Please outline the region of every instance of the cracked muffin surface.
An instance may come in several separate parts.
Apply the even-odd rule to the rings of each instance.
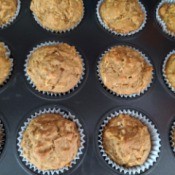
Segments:
[[[100,76],[104,85],[109,89],[114,92],[120,95],[127,95],[138,94],[147,88],[150,83],[151,83],[152,79],[152,75],[153,67],[147,63],[141,54],[141,53],[129,47],[125,46],[116,46],[114,47],[113,47],[107,52],[103,55],[101,61],[100,60],[99,70]]]
[[[64,93],[69,91],[75,87],[79,82],[82,76],[83,70],[83,65],[81,57],[76,50],[75,47],[64,43],[48,46],[43,46],[35,50],[31,55],[28,61],[27,66],[27,73],[31,80],[34,84],[35,85],[37,90],[46,92],[55,93]]]
[[[112,30],[122,34],[127,34],[131,32],[135,31],[140,28],[143,23],[145,19],[145,15],[138,1],[139,0],[104,0],[101,5],[99,11],[100,15],[102,20],[105,24],[107,26]]]
[[[31,120],[29,124],[23,134],[21,145],[23,152],[23,156],[31,163],[41,170],[56,170],[64,167],[68,167],[73,159],[76,157],[80,144],[80,135],[76,123],[65,118],[59,114],[43,114]]]
[[[12,18],[15,14],[17,10],[18,3],[17,0],[0,0],[0,26],[4,26],[3,25],[8,23]]]
[[[44,28],[60,32],[68,30],[74,27],[75,26],[82,20],[84,11],[83,2],[82,0],[32,0],[30,8],[35,16],[37,17],[40,23]]]
[[[148,157],[151,149],[151,141],[150,134],[147,127],[140,121],[129,115],[124,114],[120,114],[120,115],[115,117],[109,121],[109,122],[104,129],[103,134],[103,146],[105,151],[110,158],[119,165],[127,167],[132,167],[144,164],[144,163]]]
[[[175,87],[175,54],[172,54],[169,58],[166,64],[165,69],[165,74],[168,81],[174,89]]]
[[[8,77],[10,73],[12,65],[12,63],[8,57],[7,54],[8,51],[7,50],[5,47],[4,43],[0,42],[0,85],[4,85],[3,84],[6,80]]]
[[[159,10],[159,14],[161,19],[162,19],[166,26],[167,30],[168,30],[175,34],[175,3],[166,3],[162,4],[162,5]]]

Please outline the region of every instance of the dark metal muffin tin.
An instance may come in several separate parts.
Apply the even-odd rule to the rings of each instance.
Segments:
[[[9,175],[13,174],[22,175],[30,175],[34,173],[22,165],[18,157],[16,144],[17,132],[21,124],[31,111],[36,110],[42,106],[51,105],[64,106],[65,108],[75,112],[77,117],[82,121],[87,137],[86,150],[82,159],[76,166],[73,171],[69,171],[63,174],[80,175],[118,175],[119,173],[111,168],[102,160],[98,150],[96,133],[102,120],[107,112],[115,108],[132,108],[148,114],[149,118],[154,122],[160,134],[162,147],[159,159],[152,168],[143,174],[146,175],[175,175],[175,159],[169,143],[169,132],[175,117],[175,95],[168,88],[163,80],[162,71],[162,65],[165,57],[175,46],[175,39],[163,33],[155,18],[155,11],[159,1],[155,0],[150,1],[146,0],[141,1],[145,5],[148,15],[147,24],[143,30],[135,35],[127,37],[119,37],[112,34],[105,30],[99,23],[96,16],[96,10],[97,0],[84,0],[85,8],[85,15],[83,20],[79,26],[72,31],[61,34],[52,33],[40,27],[35,21],[29,8],[30,4],[30,0],[20,0],[22,1],[20,14],[14,22],[8,27],[0,31],[0,40],[6,43],[10,48],[14,62],[14,68],[12,76],[6,85],[0,88],[0,114],[0,118],[3,122],[6,130],[6,143],[2,154],[0,157],[0,175]],[[69,95],[56,98],[52,98],[48,96],[44,96],[32,89],[26,80],[24,73],[24,65],[26,57],[33,47],[45,41],[55,41],[66,42],[70,44],[75,45],[86,61],[86,75],[84,81],[76,90]],[[97,71],[97,63],[101,54],[110,47],[119,43],[133,45],[151,58],[155,68],[155,79],[151,87],[146,93],[136,98],[127,99],[114,96],[107,92],[98,81]]]

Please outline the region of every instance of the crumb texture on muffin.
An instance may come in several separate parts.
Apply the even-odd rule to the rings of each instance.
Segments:
[[[31,10],[38,19],[40,23],[44,28],[56,31],[65,31],[70,29],[77,25],[82,19],[84,11],[83,2],[82,0],[36,0],[32,0],[30,8]]]
[[[131,32],[135,31],[139,29],[143,23],[145,18],[145,15],[138,1],[139,0],[104,0],[101,5],[100,8],[100,15],[102,19],[103,22],[112,30],[122,34],[127,34]]]
[[[17,0],[0,0],[0,26],[4,26],[3,25],[8,23],[12,18],[15,14],[17,9]]]
[[[5,47],[4,43],[0,42],[0,85],[4,85],[3,84],[6,80],[9,75],[11,70],[12,64],[9,58],[8,59],[6,52],[7,54],[7,49]]]
[[[108,156],[115,162],[119,165],[127,167],[132,167],[144,164],[144,163],[148,157],[151,149],[151,141],[150,134],[147,127],[143,124],[137,119],[128,115],[120,114],[120,115],[115,117],[109,121],[109,122],[104,129],[103,134],[103,143],[104,149]]]
[[[28,161],[34,165],[40,170],[56,170],[64,167],[68,167],[73,159],[76,157],[80,144],[80,135],[77,126],[74,122],[64,118],[58,114],[42,114],[31,121],[26,129],[23,134],[21,145],[23,151],[23,155]]]
[[[167,30],[169,30],[171,32],[175,34],[175,3],[163,3],[159,10],[159,14],[161,18],[164,22],[167,28]]]
[[[147,63],[139,52],[129,47],[125,46],[114,46],[116,47],[111,48],[108,52],[104,54],[101,61],[100,62],[99,73],[100,71],[100,76],[105,86],[112,91],[118,94],[123,95],[127,95],[138,94],[147,88],[147,86],[151,83],[153,67]]]
[[[83,70],[83,65],[82,60],[80,56],[77,52],[74,46],[71,46],[67,44],[61,43],[62,44],[58,44],[49,46],[43,46],[35,50],[30,57],[27,66],[27,73],[36,87],[37,90],[46,92],[55,93],[62,93],[67,92],[76,86],[80,80],[82,76]]]
[[[165,74],[168,81],[174,89],[175,87],[175,54],[172,54],[168,59],[168,60],[165,67]]]

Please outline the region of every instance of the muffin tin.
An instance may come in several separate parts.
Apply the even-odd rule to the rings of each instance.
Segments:
[[[30,4],[30,0],[22,0],[20,13],[13,23],[4,29],[0,29],[0,40],[4,42],[9,47],[14,63],[14,68],[9,80],[3,87],[0,87],[0,119],[3,123],[5,128],[6,136],[5,146],[0,157],[0,175],[18,174],[23,175],[27,175],[36,174],[25,166],[20,159],[17,150],[17,142],[18,130],[22,124],[32,111],[36,111],[44,106],[60,106],[68,111],[73,111],[81,122],[86,136],[86,143],[84,153],[81,159],[71,171],[67,171],[62,174],[68,174],[75,175],[79,174],[84,175],[116,175],[123,174],[109,166],[103,159],[98,148],[98,139],[97,135],[99,131],[99,126],[103,121],[106,114],[115,109],[133,109],[145,114],[155,125],[160,135],[161,141],[161,150],[156,163],[149,170],[141,174],[148,175],[174,175],[175,169],[174,165],[175,161],[174,154],[171,148],[169,138],[171,126],[175,118],[175,95],[167,86],[164,80],[162,72],[162,66],[166,56],[175,46],[175,39],[165,34],[156,20],[156,8],[160,1],[155,0],[149,1],[145,0],[141,0],[145,7],[147,12],[147,22],[143,30],[134,35],[124,37],[120,36],[116,36],[103,28],[99,22],[96,13],[96,9],[98,0],[84,0],[85,10],[85,15],[79,26],[72,31],[60,34],[50,32],[44,29],[37,24],[29,8]],[[85,61],[86,71],[83,81],[76,90],[67,95],[53,97],[36,92],[31,86],[26,79],[24,71],[24,66],[28,53],[37,45],[48,41],[65,42],[72,45],[75,45]],[[107,92],[98,80],[97,65],[101,54],[110,47],[119,44],[124,44],[133,46],[142,51],[152,60],[155,70],[155,78],[150,88],[142,95],[135,98],[127,98],[117,97]]]

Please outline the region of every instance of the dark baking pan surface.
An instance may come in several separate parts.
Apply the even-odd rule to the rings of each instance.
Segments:
[[[121,37],[115,36],[104,29],[99,23],[96,16],[96,7],[98,0],[84,0],[85,8],[85,15],[83,20],[79,26],[70,32],[59,34],[49,32],[40,27],[35,21],[29,9],[30,4],[30,0],[21,0],[22,4],[20,13],[16,20],[8,27],[0,31],[0,40],[6,43],[10,48],[14,62],[14,71],[8,83],[2,88],[0,88],[0,118],[4,123],[6,131],[6,138],[5,147],[0,158],[0,175],[30,175],[34,173],[21,164],[17,154],[16,138],[18,129],[21,123],[26,117],[32,111],[46,105],[55,105],[62,106],[76,113],[76,116],[81,119],[85,130],[87,143],[84,155],[82,159],[73,170],[64,174],[79,175],[118,175],[119,173],[108,166],[102,159],[97,148],[97,138],[94,134],[98,133],[98,125],[106,114],[113,109],[124,108],[130,108],[135,109],[147,114],[157,127],[161,138],[161,151],[159,159],[153,167],[144,173],[144,175],[175,175],[175,159],[169,143],[169,133],[171,125],[175,118],[175,96],[166,86],[163,79],[161,70],[164,58],[171,50],[175,48],[175,39],[171,38],[162,32],[155,19],[155,13],[156,7],[159,1],[155,0],[141,0],[145,6],[148,14],[148,18],[146,26],[143,30],[134,36],[126,37]],[[24,65],[26,57],[30,50],[35,46],[45,41],[55,41],[66,42],[72,45],[75,45],[85,60],[87,69],[85,79],[79,88],[73,93],[67,96],[55,98],[44,96],[34,91],[27,82],[24,73]],[[155,79],[150,89],[144,94],[139,97],[130,99],[125,99],[114,96],[108,93],[101,85],[98,80],[97,71],[97,62],[101,54],[107,49],[112,46],[120,43],[132,45],[144,52],[153,62],[155,69]]]

